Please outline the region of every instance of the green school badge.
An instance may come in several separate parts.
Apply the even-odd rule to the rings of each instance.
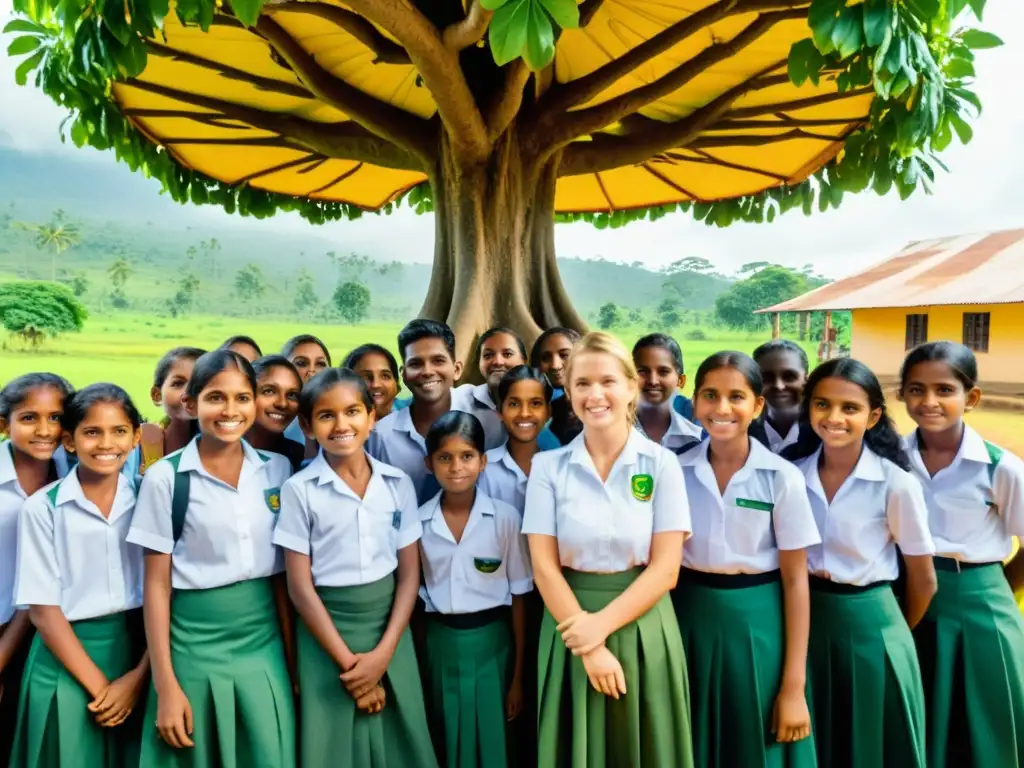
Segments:
[[[735,505],[739,507],[769,512],[773,512],[774,506],[772,503],[756,500],[737,498],[735,501]]]
[[[264,492],[266,504],[271,511],[275,514],[279,513],[281,505],[280,498],[280,488],[274,488],[266,489]]]
[[[400,530],[402,513],[402,511],[397,509],[393,511],[392,518],[392,525],[393,529]]]
[[[648,474],[638,474],[631,477],[631,490],[634,498],[640,501],[647,502],[651,500],[653,494],[654,482],[653,477]]]
[[[502,560],[498,559],[478,558],[474,558],[474,564],[477,570],[483,573],[488,574],[496,572],[501,565]]]

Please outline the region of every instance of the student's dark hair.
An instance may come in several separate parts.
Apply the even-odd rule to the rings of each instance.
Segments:
[[[512,368],[504,374],[499,384],[497,393],[498,397],[497,407],[500,412],[513,385],[521,381],[535,381],[542,386],[545,401],[550,405],[553,397],[553,389],[547,377],[538,370],[526,365],[520,365]]]
[[[560,326],[556,326],[547,329],[541,333],[535,342],[531,350],[530,357],[530,365],[535,368],[540,368],[540,359],[543,347],[547,340],[555,336],[562,335],[569,339],[572,344],[576,344],[581,338],[580,333],[573,329]]]
[[[260,347],[252,337],[245,335],[234,335],[225,340],[219,347],[221,349],[227,349],[235,344],[244,344],[250,346],[257,351],[257,357],[262,357],[263,353]]]
[[[320,347],[323,352],[329,367],[332,363],[330,353],[325,343],[315,336],[308,334],[301,334],[288,339],[281,347],[280,354],[290,359],[297,347],[306,344],[315,344]]]
[[[576,416],[568,397],[561,397],[551,403],[551,418],[550,429],[562,445],[566,445],[582,432],[583,427],[582,423]]]
[[[695,378],[694,389],[695,397],[703,385],[703,381],[709,373],[724,368],[733,368],[740,373],[756,396],[760,396],[763,388],[763,384],[760,369],[754,360],[745,353],[736,351],[721,351],[710,356],[702,362],[698,369]]]
[[[187,388],[187,396],[194,401],[216,376],[227,370],[234,369],[239,371],[247,378],[254,393],[257,387],[256,377],[251,364],[241,354],[225,349],[218,349],[206,353],[197,359],[193,373]]]
[[[409,322],[400,332],[397,337],[398,347],[401,358],[405,361],[407,346],[423,339],[434,338],[442,340],[451,358],[455,361],[456,347],[456,341],[454,333],[447,324],[429,319],[416,319]]]
[[[143,419],[128,393],[121,387],[111,383],[94,383],[76,392],[66,399],[60,421],[62,430],[73,433],[87,416],[90,408],[94,405],[102,403],[120,406],[134,429],[139,430]]]
[[[174,364],[183,359],[195,361],[205,354],[206,350],[195,347],[182,346],[171,349],[160,358],[154,374],[153,386],[157,388],[161,388],[169,375]]]
[[[366,343],[350,351],[344,360],[343,367],[354,370],[365,355],[372,354],[378,354],[382,356],[387,360],[390,371],[397,381],[399,378],[399,367],[396,359],[392,353],[386,348],[381,345],[373,343]]]
[[[301,388],[302,378],[298,371],[290,360],[283,355],[275,354],[262,356],[251,363],[257,381],[267,372],[276,368],[282,368],[287,370],[293,374],[298,379]]]
[[[977,360],[973,352],[963,344],[950,341],[936,341],[922,344],[911,350],[906,357],[900,369],[901,392],[906,386],[913,367],[921,363],[930,362],[940,362],[945,364],[967,391],[977,386],[978,374]]]
[[[453,437],[460,437],[470,444],[481,454],[485,454],[485,434],[482,426],[478,418],[471,414],[459,411],[449,411],[437,419],[430,428],[425,439],[428,455],[432,455],[439,449],[446,438]]]
[[[307,382],[300,393],[298,413],[307,424],[310,422],[317,402],[322,396],[335,387],[343,384],[353,386],[369,414],[374,412],[373,400],[369,393],[365,380],[352,369],[344,368],[328,368],[318,373]]]
[[[12,411],[23,403],[33,390],[41,388],[52,388],[61,393],[65,400],[74,393],[74,388],[67,380],[56,374],[45,372],[23,374],[8,382],[0,392],[0,418],[9,419]]]
[[[489,329],[480,336],[477,343],[477,352],[479,356],[485,342],[497,335],[504,334],[510,335],[516,343],[524,362],[527,360],[527,353],[525,344],[523,340],[515,331],[510,328],[501,326],[497,326]]]
[[[909,472],[911,466],[900,436],[888,412],[882,387],[877,377],[866,365],[852,358],[837,358],[819,365],[808,378],[801,407],[799,438],[797,443],[787,448],[782,454],[784,458],[794,461],[813,455],[821,444],[821,440],[810,426],[810,413],[817,385],[827,378],[839,378],[854,384],[862,389],[867,396],[870,410],[881,409],[881,416],[877,424],[865,433],[864,442],[873,452]]]
[[[654,348],[666,350],[671,356],[677,373],[681,375],[685,372],[682,353],[679,343],[672,337],[663,333],[652,333],[643,337],[636,342],[632,350],[632,353],[635,364],[638,352],[644,349]]]
[[[794,353],[800,360],[804,373],[809,372],[809,361],[805,350],[795,342],[787,339],[774,339],[758,346],[754,351],[752,355],[753,359],[759,362],[761,358],[769,354],[776,353]]]

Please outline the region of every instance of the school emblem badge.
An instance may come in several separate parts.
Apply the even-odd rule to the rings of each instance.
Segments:
[[[280,488],[272,488],[265,490],[265,500],[268,507],[272,513],[277,514],[280,510]]]
[[[496,572],[501,565],[502,560],[498,559],[482,558],[474,558],[474,564],[476,569],[482,573],[489,574]]]
[[[638,474],[631,477],[631,490],[634,498],[640,501],[647,502],[651,500],[653,493],[654,485],[654,481],[652,476],[648,474]]]
[[[402,513],[401,510],[395,509],[392,514],[392,526],[394,530],[399,530],[401,526]]]

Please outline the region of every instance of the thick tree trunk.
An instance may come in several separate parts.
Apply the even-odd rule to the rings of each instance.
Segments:
[[[487,164],[468,166],[458,162],[443,139],[440,163],[431,178],[436,229],[435,257],[431,281],[420,316],[446,321],[456,333],[458,357],[467,364],[466,379],[477,377],[475,345],[480,334],[493,326],[507,326],[518,332],[530,346],[543,329],[559,324],[584,331],[585,323],[573,308],[558,273],[554,244],[554,198],[558,156],[541,165],[522,154],[513,126],[499,141]]]

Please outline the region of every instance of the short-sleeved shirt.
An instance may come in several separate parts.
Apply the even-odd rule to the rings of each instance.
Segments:
[[[453,390],[453,410],[463,410],[476,416],[480,422],[485,432],[485,449],[490,450],[503,444],[507,438],[507,433],[487,384],[474,385],[466,384]],[[456,408],[455,403],[456,398],[461,406]]]
[[[800,550],[821,542],[808,500],[804,478],[796,467],[772,453],[757,440],[750,440],[748,457],[744,465],[730,480],[724,493],[720,493],[714,471],[708,456],[709,442],[705,440],[678,458],[683,470],[693,521],[693,534],[684,545],[683,566],[694,570],[728,574],[753,574],[769,572],[779,568],[779,551]]]
[[[146,470],[128,540],[155,552],[172,555],[172,586],[176,589],[211,589],[251,579],[268,577],[283,570],[283,557],[271,540],[279,512],[281,488],[292,472],[290,462],[281,454],[262,454],[242,440],[244,456],[237,488],[211,475],[204,467],[199,454],[197,437],[181,450],[177,473],[190,473],[189,500],[181,536],[176,543],[173,537],[172,507],[175,467],[166,457]]]
[[[809,498],[822,542],[808,550],[808,567],[811,572],[839,583],[862,586],[897,579],[899,571],[897,545],[906,556],[934,555],[935,549],[927,524],[927,512],[921,485],[915,477],[887,459],[880,457],[865,444],[858,462],[831,502],[827,501],[818,470],[821,447],[812,455],[799,461],[797,465],[805,476]]]
[[[420,590],[428,612],[451,614],[473,613],[511,604],[513,595],[522,595],[531,591],[533,586],[525,536],[520,533],[520,513],[509,505],[478,491],[460,542],[456,542],[448,526],[441,508],[441,493],[420,507],[419,516],[424,533],[420,542],[424,582]]]
[[[79,482],[77,470],[72,470],[65,478],[47,486],[31,496],[23,506],[19,523],[17,576],[15,599],[19,606],[45,605],[59,606],[68,622],[111,615],[141,607],[143,595],[143,551],[126,541],[136,501],[133,483],[122,475],[118,475],[118,484],[110,514],[105,518],[97,506],[86,498]],[[55,504],[49,497],[56,486]]]
[[[322,453],[286,483],[282,489],[281,514],[274,536],[274,544],[310,557],[312,575],[315,586],[340,587],[373,583],[395,571],[398,564],[397,552],[417,542],[422,535],[413,483],[404,472],[370,457],[371,479],[361,499],[327,462]]]
[[[0,626],[5,625],[14,616],[16,603],[14,597],[17,565],[18,533],[19,518],[24,502],[28,497],[19,483],[14,463],[13,446],[9,441],[0,442]],[[54,461],[58,479],[68,474],[66,462]]]
[[[623,571],[649,563],[652,534],[664,532],[690,532],[690,512],[682,473],[675,455],[631,429],[626,444],[605,481],[601,480],[581,434],[562,449],[541,453],[534,457],[527,489],[523,533],[557,537],[561,566],[580,571],[607,573]]]
[[[1001,562],[1012,553],[1012,536],[1024,537],[1024,463],[1016,456],[986,442],[975,430],[965,425],[960,448],[952,463],[931,476],[923,463],[916,431],[906,438],[905,443],[914,475],[922,485],[928,512],[928,521],[938,555],[968,562]]]
[[[507,444],[504,444],[487,452],[487,464],[478,481],[478,489],[489,496],[512,506],[522,515],[524,510],[528,477],[514,460],[507,448]]]
[[[763,424],[765,436],[768,442],[768,446],[771,451],[776,454],[780,454],[783,450],[791,445],[795,445],[799,438],[800,430],[799,421],[793,424],[785,436],[780,435],[770,423],[767,419],[763,419]]]
[[[694,424],[672,408],[669,427],[660,441],[660,445],[679,455],[688,450],[701,440],[702,431],[700,427]],[[639,418],[636,422],[636,429],[646,436]]]

